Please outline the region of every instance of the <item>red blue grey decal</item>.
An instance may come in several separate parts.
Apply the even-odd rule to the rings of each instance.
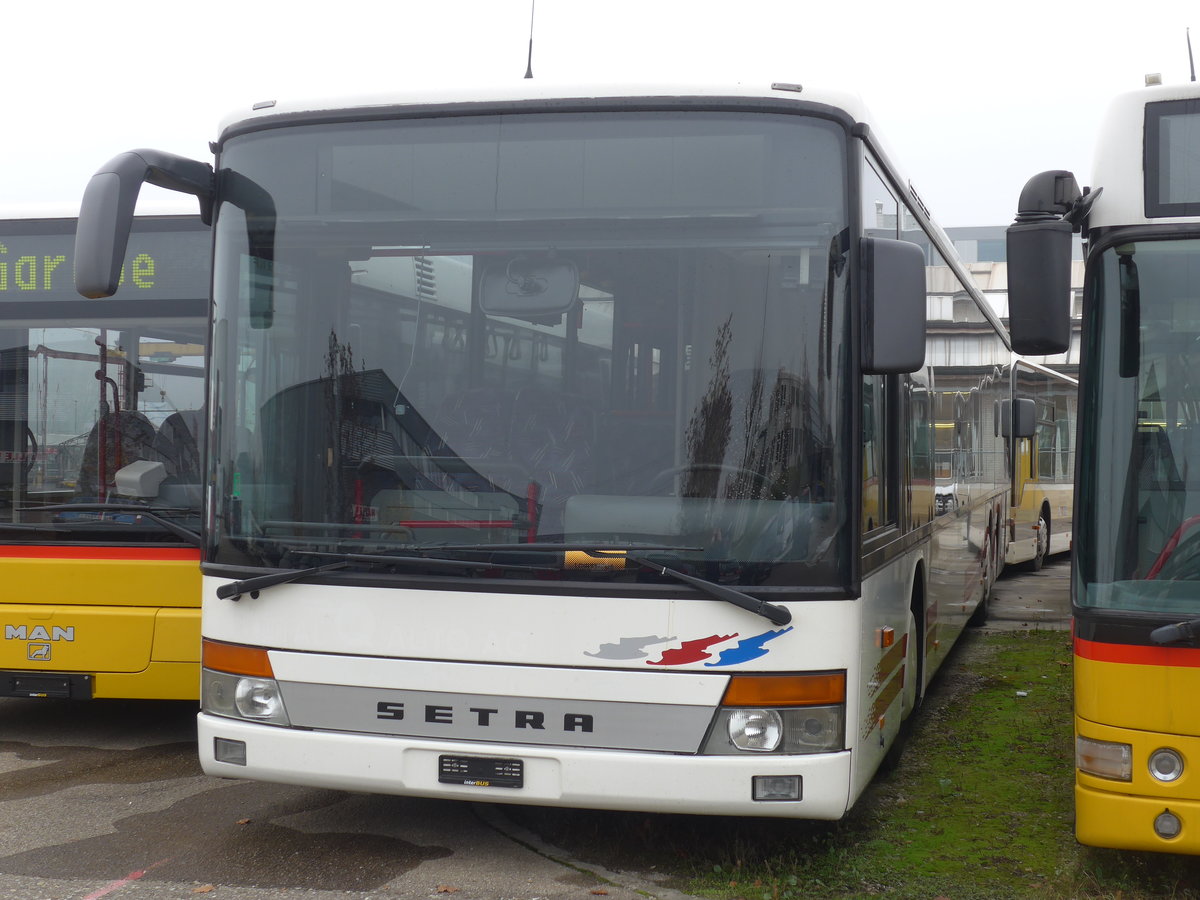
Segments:
[[[647,665],[667,667],[702,663],[708,667],[721,667],[742,664],[765,656],[769,651],[766,643],[793,630],[794,625],[781,629],[768,631],[742,638],[739,633],[727,634],[716,634],[679,641],[678,637],[664,637],[655,635],[620,638],[616,643],[602,643],[596,651],[583,651],[587,656],[600,659],[621,660],[645,659]],[[657,659],[652,659],[646,648],[657,644],[678,643],[660,651]],[[715,654],[717,661],[709,661]]]

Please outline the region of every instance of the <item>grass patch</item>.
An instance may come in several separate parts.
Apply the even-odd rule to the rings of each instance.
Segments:
[[[694,895],[752,900],[886,896],[900,898],[1117,898],[1133,900],[1168,897],[1200,900],[1200,862],[1197,858],[1091,849],[1076,844],[1073,831],[1073,744],[1071,706],[1071,645],[1067,632],[968,633],[937,678],[898,764],[877,778],[847,817],[835,823],[513,808],[512,815],[578,857],[616,869],[651,871],[670,876],[670,885]]]

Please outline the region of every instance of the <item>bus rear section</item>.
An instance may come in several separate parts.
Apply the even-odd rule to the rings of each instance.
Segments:
[[[16,219],[0,221],[0,243],[5,251],[0,278],[0,582],[5,586],[0,602],[0,696],[75,699],[108,698],[194,699],[198,695],[200,462],[204,433],[204,365],[208,232],[195,217],[139,217],[135,223],[117,297],[102,304],[79,299],[71,280],[75,222],[71,219]]]

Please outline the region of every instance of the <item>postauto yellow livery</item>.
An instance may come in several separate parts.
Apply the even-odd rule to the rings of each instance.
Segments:
[[[1076,828],[1080,842],[1105,847],[1200,855],[1200,315],[1200,85],[1154,85],[1114,98],[1103,126],[1088,190],[1081,190],[1072,173],[1056,170],[1033,177],[1022,192],[1017,221],[1009,230],[1009,301],[1014,345],[1019,352],[1059,353],[1071,345],[1068,304],[1072,231],[1081,232],[1086,247],[1080,367],[1079,430],[1072,589],[1075,652]]]

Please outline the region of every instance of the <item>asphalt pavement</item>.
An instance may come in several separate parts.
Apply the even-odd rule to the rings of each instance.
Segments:
[[[1071,622],[1070,585],[1070,554],[1062,553],[1048,558],[1038,572],[1026,566],[1009,566],[993,586],[985,630],[994,631],[1033,630],[1068,630]]]

